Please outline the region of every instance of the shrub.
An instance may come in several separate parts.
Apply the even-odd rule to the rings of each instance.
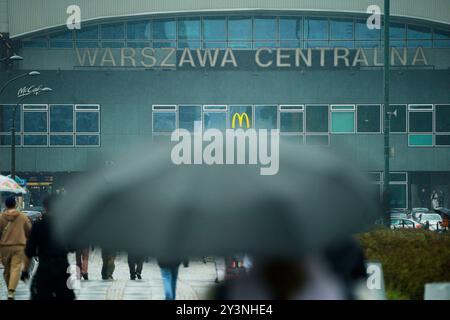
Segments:
[[[367,260],[372,261],[381,261],[383,269],[386,290],[390,292],[396,292],[396,294],[390,296],[399,296],[414,300],[423,299],[425,284],[433,282],[450,282],[450,232],[440,234],[433,232],[422,230],[397,230],[381,229],[372,232],[358,235],[357,237],[361,244],[365,253]]]

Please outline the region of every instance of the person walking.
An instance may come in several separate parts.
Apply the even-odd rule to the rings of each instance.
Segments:
[[[75,300],[75,295],[72,289],[68,286],[67,281],[70,276],[68,272],[69,265],[67,257],[69,251],[52,238],[52,224],[54,212],[52,210],[52,204],[53,198],[50,197],[44,200],[43,204],[45,212],[41,221],[37,222],[32,229],[30,236],[25,249],[25,267],[22,273],[21,279],[25,281],[29,279],[28,266],[33,257],[38,257],[39,261],[38,267],[31,284],[31,300]]]
[[[16,209],[17,204],[15,197],[8,197],[5,202],[6,209],[0,216],[0,254],[2,263],[4,267],[4,277],[8,290],[8,300],[14,300],[15,296],[15,291],[18,285],[20,278],[22,265],[24,257],[24,249],[32,227],[31,222],[27,216]]]
[[[132,253],[128,253],[128,263],[130,274],[130,279],[132,280],[136,280],[136,278],[141,281],[142,277],[142,274],[144,259],[141,255],[136,254]]]
[[[102,248],[102,263],[101,275],[103,280],[115,280],[113,279],[113,275],[115,268],[115,259],[116,253],[112,250],[106,248]]]
[[[179,265],[181,264],[181,261],[166,261],[158,259],[158,264],[161,270],[161,272],[166,300],[176,300],[176,286],[177,282]]]
[[[88,271],[89,251],[89,246],[88,248],[80,249],[76,250],[76,264],[80,272],[81,278],[85,279],[83,280],[88,280]]]
[[[434,210],[438,208],[439,206],[439,197],[438,193],[434,190],[433,191],[430,198],[431,202],[432,209]]]

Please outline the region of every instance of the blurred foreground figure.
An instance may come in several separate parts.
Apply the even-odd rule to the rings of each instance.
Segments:
[[[178,276],[178,271],[181,261],[177,261],[173,260],[173,261],[162,260],[158,259],[158,264],[161,270],[161,272],[166,300],[176,300],[176,287]]]
[[[103,247],[101,251],[102,261],[102,267],[101,272],[102,280],[115,280],[113,279],[113,275],[115,268],[115,261],[116,255],[115,251],[112,250],[108,248]]]
[[[74,291],[68,288],[67,281],[69,276],[68,271],[69,265],[67,257],[69,251],[53,239],[52,233],[54,214],[52,206],[52,198],[50,197],[43,202],[45,212],[41,221],[38,221],[34,226],[27,244],[25,250],[26,257],[24,270],[29,270],[28,266],[32,258],[37,256],[39,260],[37,271],[33,278],[31,286],[31,300],[71,300],[75,299]],[[29,277],[28,271],[22,271],[22,280],[26,281]]]
[[[31,228],[31,222],[27,216],[17,210],[16,209],[16,201],[14,197],[8,197],[5,202],[6,209],[0,216],[0,255],[2,263],[4,267],[4,277],[8,290],[8,300],[14,300],[15,295],[15,291],[19,282],[24,255],[24,250]]]
[[[363,254],[357,243],[351,240],[346,240],[329,248],[322,253],[295,258],[281,258],[272,257],[252,259],[252,267],[246,274],[242,274],[239,278],[227,281],[213,289],[211,298],[215,300],[351,300],[359,298],[354,293],[358,285],[366,279],[366,274]]]
[[[89,247],[85,248],[76,250],[76,264],[80,271],[81,276],[84,280],[88,280],[88,271],[89,251]]]
[[[140,280],[142,279],[142,275],[143,265],[145,258],[141,255],[132,253],[128,253],[128,263],[130,274],[130,279],[132,280],[136,280],[136,278]]]

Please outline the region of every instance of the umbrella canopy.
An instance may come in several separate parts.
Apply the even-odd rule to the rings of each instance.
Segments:
[[[56,234],[60,239],[73,245],[94,244],[124,250],[129,250],[166,259],[211,255],[226,255],[239,252],[245,252],[257,255],[300,255],[323,248],[336,240],[355,232],[361,231],[378,218],[378,204],[364,175],[349,164],[324,151],[292,147],[280,149],[279,174],[271,176],[260,176],[259,167],[252,165],[173,165],[170,158],[170,150],[165,147],[153,147],[151,155],[134,154],[134,160],[128,160],[125,165],[93,172],[73,182],[68,188],[68,194],[55,205]]]
[[[0,176],[0,192],[9,192],[19,194],[23,194],[27,193],[25,189],[24,189],[15,181],[8,177],[1,175]]]

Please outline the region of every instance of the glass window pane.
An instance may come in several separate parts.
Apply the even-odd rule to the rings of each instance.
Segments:
[[[353,112],[332,112],[332,132],[335,133],[353,133],[354,131],[355,113]]]
[[[433,46],[436,48],[450,48],[450,40],[436,40],[433,42]]]
[[[355,41],[355,47],[358,48],[380,48],[381,46],[380,41]]]
[[[252,21],[251,17],[230,17],[228,23],[229,40],[251,40],[252,38]]]
[[[276,17],[256,17],[254,20],[254,36],[255,40],[276,40],[278,32],[277,27],[277,21]]]
[[[329,136],[327,135],[307,135],[306,138],[306,144],[308,145],[327,146],[329,145]]]
[[[362,133],[367,132],[381,132],[380,113],[380,105],[357,105],[357,131]]]
[[[378,29],[372,29],[372,30],[367,27],[367,21],[365,20],[358,20],[356,21],[355,22],[355,36],[357,40],[379,40],[380,38],[380,30]]]
[[[450,146],[450,135],[436,135],[436,145],[441,146]]]
[[[179,41],[178,44],[178,48],[182,49],[186,48],[190,48],[194,49],[197,48],[201,48],[201,44],[200,41],[193,41],[185,42]]]
[[[390,121],[390,131],[396,133],[402,133],[406,132],[406,105],[391,105],[391,112],[396,112],[396,115],[392,115]]]
[[[183,40],[200,39],[200,18],[186,18],[182,19],[178,19],[178,38],[179,40]]]
[[[353,20],[351,19],[331,19],[330,21],[331,35],[331,39],[346,40],[352,40],[353,38]]]
[[[74,136],[72,135],[50,135],[50,146],[73,146],[74,142]]]
[[[350,49],[354,48],[354,44],[353,41],[330,41],[329,46],[332,47],[348,48]]]
[[[79,48],[95,48],[99,47],[99,43],[98,42],[90,41],[77,41],[76,43],[76,47]]]
[[[303,112],[281,112],[280,115],[280,132],[293,133],[299,132],[303,132]]]
[[[253,119],[252,108],[252,106],[230,106],[229,109],[229,118],[230,124],[229,128],[233,128],[237,129],[241,128],[245,129],[254,127],[253,126],[252,119]]]
[[[103,41],[102,44],[102,48],[124,48],[125,46],[125,42],[109,41]]]
[[[407,34],[408,39],[432,39],[431,28],[420,26],[418,26],[408,25],[408,36]]]
[[[128,41],[127,43],[127,47],[130,48],[142,48],[151,47],[151,43],[149,42]]]
[[[435,114],[436,120],[436,132],[446,132],[446,133],[450,132],[450,105],[436,105],[436,110]]]
[[[229,48],[240,49],[251,49],[252,47],[252,42],[247,42],[242,41],[238,42],[229,42]]]
[[[303,38],[303,25],[302,27],[303,22],[302,18],[290,17],[280,17],[279,21],[280,35],[280,39],[289,40],[298,40]]]
[[[73,48],[73,42],[71,41],[50,41],[50,48]]]
[[[204,30],[203,28],[204,36],[204,40],[227,40],[226,22],[226,18],[224,17],[205,17],[203,20]]]
[[[45,111],[43,112],[24,112],[24,132],[37,133],[43,132],[47,132],[47,112]]]
[[[50,105],[50,132],[73,132],[73,105]]]
[[[390,195],[390,207],[393,208],[407,208],[407,201],[406,197],[407,191],[407,185],[403,184],[397,185],[398,184],[393,185],[391,184],[389,189],[390,189],[391,194]]]
[[[328,132],[328,106],[306,106],[306,132]]]
[[[305,43],[305,47],[308,48],[328,48],[329,46],[329,45],[328,41],[306,41]]]
[[[204,48],[207,49],[207,48],[212,49],[223,49],[227,48],[227,43],[225,42],[204,42]]]
[[[81,132],[99,132],[99,113],[97,112],[76,112],[76,131],[80,133]]]
[[[4,134],[0,135],[0,146],[10,146],[11,144],[11,135],[6,134],[2,135]],[[21,136],[16,134],[15,137],[16,146],[22,145],[21,144]]]
[[[185,129],[191,132],[202,132],[201,111],[201,106],[179,106],[179,129]]]
[[[145,20],[143,21],[138,21],[128,22],[127,25],[127,37],[128,39],[139,40],[146,40],[151,38],[151,25],[150,21]]]
[[[176,21],[173,19],[164,19],[162,20],[153,20],[153,39],[164,40],[176,40]]]
[[[85,40],[98,39],[99,34],[97,25],[89,27],[82,27],[80,30],[76,30],[76,38],[80,40]]]
[[[435,29],[434,32],[434,39],[446,40],[450,40],[450,30],[445,30]]]
[[[13,125],[13,121],[12,121],[15,105],[0,105],[0,132],[3,133],[9,133],[11,128]],[[16,132],[20,132],[21,130],[20,116],[21,114],[21,106],[19,105],[15,113],[15,124]]]
[[[47,48],[48,46],[48,42],[46,41],[23,41],[23,47],[26,48]]]
[[[280,41],[280,43],[279,47],[282,48],[302,48],[302,46],[301,42],[297,41]]]
[[[426,132],[433,132],[432,119],[432,112],[409,112],[409,131],[412,132],[419,132],[417,133]]]
[[[24,145],[27,146],[47,146],[47,135],[24,135]]]
[[[174,112],[154,112],[153,115],[153,132],[173,132],[176,128],[176,113]]]
[[[204,112],[204,128],[205,130],[212,129],[218,129],[224,131],[225,131],[227,126],[226,117],[226,113],[224,112]]]
[[[64,31],[55,33],[49,35],[50,40],[71,40],[73,39],[73,35],[72,31]]]
[[[408,40],[407,44],[408,48],[415,48],[419,47],[430,48],[432,47],[432,41],[430,40]]]
[[[153,43],[153,47],[156,48],[175,48],[176,46],[176,42],[174,41],[154,41]]]
[[[305,21],[305,38],[308,39],[328,39],[329,35],[329,30],[328,21],[327,19],[319,18],[306,18]]]
[[[101,27],[101,38],[104,39],[123,39],[125,38],[125,34],[124,23],[113,23],[111,24],[102,24]]]
[[[409,137],[409,145],[412,146],[432,146],[433,144],[433,136],[432,134],[426,135],[421,134],[421,135],[410,134]]]
[[[263,42],[255,42],[254,44],[254,48],[277,48],[277,42],[275,41],[265,41]]]
[[[277,106],[255,106],[255,128],[258,129],[277,129]]]
[[[76,145],[79,146],[98,146],[100,143],[100,136],[98,135],[77,135],[76,138]]]

